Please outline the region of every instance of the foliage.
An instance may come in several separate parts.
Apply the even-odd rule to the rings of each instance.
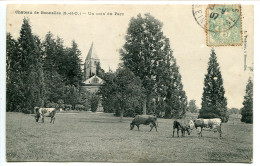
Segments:
[[[90,103],[90,107],[92,112],[96,112],[97,110],[100,99],[99,96],[94,93],[92,95],[91,93]]]
[[[8,112],[11,111],[21,111],[20,107],[22,106],[21,103],[24,97],[23,96],[21,88],[20,89],[21,84],[19,72],[20,66],[17,59],[18,57],[18,44],[16,40],[14,40],[10,33],[8,33],[6,39],[6,71],[7,75],[6,80],[6,109]]]
[[[228,109],[228,113],[229,115],[234,114],[241,114],[241,110],[237,108],[230,108],[232,109]]]
[[[75,104],[75,109],[78,111],[84,111],[85,109],[84,105],[77,104],[76,106]]]
[[[32,34],[28,19],[24,19],[20,32],[20,35],[17,42],[13,40],[9,34],[7,37],[7,72],[8,76],[7,85],[7,111],[17,111],[27,113],[31,113],[31,109],[32,111],[35,106],[43,106],[44,102],[44,90],[42,60],[41,58],[42,56],[40,41],[38,37]],[[11,81],[14,85],[10,86]],[[16,53],[13,52],[15,49]],[[16,74],[13,73],[15,70]],[[12,77],[15,76],[16,78]]]
[[[197,113],[198,111],[198,107],[196,105],[196,100],[192,100],[194,99],[190,100],[188,106],[187,111],[191,112],[192,113]]]
[[[244,97],[243,106],[241,110],[241,114],[242,116],[241,121],[247,123],[253,123],[253,83],[251,79],[252,78],[249,78],[246,88],[246,93]]]
[[[75,41],[72,41],[72,46],[69,48],[63,46],[63,40],[58,37],[55,39],[50,31],[47,33],[43,42],[38,37],[32,33],[31,27],[29,23],[29,19],[24,19],[23,22],[18,40],[13,39],[11,35],[7,34],[6,44],[7,46],[7,58],[6,62],[7,76],[6,80],[7,84],[7,111],[30,113],[34,106],[45,107],[50,106],[50,104],[55,103],[59,105],[59,107],[63,108],[67,105],[71,105],[74,109],[76,104],[81,104],[85,106],[86,99],[90,99],[85,96],[90,94],[85,92],[84,96],[81,90],[82,77],[81,64],[81,54]]]
[[[97,62],[96,67],[96,75],[100,77],[101,78],[103,78],[105,73],[105,71],[101,68],[100,63],[101,62]]]
[[[168,38],[163,35],[162,28],[163,24],[158,20],[149,14],[145,14],[143,18],[140,13],[136,18],[131,18],[126,37],[126,41],[123,47],[120,51],[124,66],[134,73],[134,75],[141,79],[142,86],[145,90],[143,100],[143,113],[146,114],[146,105],[148,108],[148,113],[151,113],[152,109],[154,112],[154,106],[158,101],[162,101],[167,103],[167,107],[168,113],[175,109],[181,115],[185,114],[186,97],[185,93],[182,88],[181,79],[175,59],[173,57]],[[179,97],[182,99],[177,99]],[[167,97],[167,100],[164,99]]]
[[[100,89],[99,93],[102,97],[102,104],[104,107],[104,111],[107,112],[111,112],[115,113],[116,116],[128,116],[132,117],[135,113],[140,113],[141,107],[141,102],[143,89],[141,86],[141,80],[132,73],[129,69],[120,67],[116,72],[117,73],[106,73],[104,78],[105,82],[105,83]]]
[[[214,50],[212,49],[210,58],[208,63],[208,67],[207,74],[205,75],[203,92],[201,108],[198,118],[221,118],[222,122],[227,122],[229,117],[228,115],[227,108],[227,101],[225,97],[225,91],[223,85],[223,81],[216,55]]]

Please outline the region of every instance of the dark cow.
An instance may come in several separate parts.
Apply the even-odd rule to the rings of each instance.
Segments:
[[[57,108],[42,108],[36,107],[34,108],[35,118],[36,122],[38,122],[40,118],[42,119],[42,123],[44,123],[44,117],[51,117],[51,119],[50,123],[54,122],[52,123],[54,124],[55,119],[55,115],[58,110]]]
[[[187,120],[182,119],[178,120],[174,120],[173,125],[173,138],[174,136],[175,129],[177,129],[177,135],[179,138],[179,131],[180,129],[182,133],[182,137],[185,135],[185,131],[187,131],[188,135],[190,135],[190,130],[189,121]]]
[[[132,131],[135,125],[136,125],[139,131],[139,125],[143,124],[144,125],[149,125],[149,123],[151,128],[150,131],[154,128],[152,127],[155,127],[157,132],[158,121],[157,123],[157,117],[154,115],[136,115],[135,117],[130,124],[130,128]]]
[[[220,118],[208,119],[204,119],[200,118],[200,119],[191,120],[189,123],[189,125],[191,129],[195,128],[198,129],[198,133],[202,138],[202,132],[203,128],[207,129],[208,130],[213,130],[215,132],[219,132],[220,138],[222,133],[221,128],[221,126],[222,122]]]

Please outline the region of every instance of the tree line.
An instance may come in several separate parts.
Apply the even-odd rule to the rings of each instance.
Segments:
[[[29,19],[25,18],[21,27],[20,35],[16,41],[9,32],[7,35],[6,43],[7,49],[6,68],[7,73],[6,84],[7,88],[6,97],[6,110],[10,112],[16,112],[31,113],[35,106],[44,107],[52,107],[57,105],[70,108],[80,108],[80,105],[86,106],[86,101],[89,97],[89,94],[80,87],[83,80],[83,77],[81,69],[81,58],[80,60],[81,53],[76,42],[72,41],[71,47],[64,47],[62,38],[59,37],[55,38],[51,32],[48,32],[45,37],[44,41],[41,41],[38,36],[33,33],[30,26]]]
[[[34,106],[47,106],[53,103],[60,105],[64,104],[69,105],[74,108],[80,107],[96,109],[99,100],[101,100],[104,112],[115,113],[116,116],[133,116],[137,114],[155,114],[160,117],[169,118],[181,118],[185,117],[186,111],[195,112],[199,112],[194,100],[191,100],[188,105],[187,97],[183,88],[182,79],[177,62],[173,54],[173,50],[170,45],[170,40],[162,32],[163,23],[158,20],[148,13],[143,16],[140,14],[135,17],[131,17],[125,38],[125,43],[120,51],[121,61],[118,68],[115,72],[110,71],[106,73],[98,64],[96,73],[104,80],[104,84],[96,94],[91,94],[81,87],[83,80],[83,73],[81,69],[81,53],[75,41],[72,41],[71,47],[64,47],[62,39],[57,36],[56,40],[50,32],[45,37],[43,42],[35,35],[31,31],[28,19],[24,19],[20,32],[20,36],[17,41],[9,34],[7,34],[7,111],[17,111],[27,113],[31,111]],[[201,106],[198,117],[201,118],[221,118],[222,122],[227,122],[229,116],[221,72],[214,49],[212,49],[209,59],[207,72],[205,75]],[[253,82],[249,79],[243,104],[242,113],[242,121],[251,123],[253,114],[252,110],[253,96]]]

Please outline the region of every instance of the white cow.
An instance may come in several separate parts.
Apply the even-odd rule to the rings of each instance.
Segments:
[[[203,137],[202,136],[202,132],[203,128],[209,129],[214,131],[215,132],[219,132],[221,138],[222,131],[221,130],[221,125],[222,123],[220,118],[209,119],[205,119],[199,118],[201,119],[190,120],[189,124],[190,128],[190,129],[194,129],[195,128],[199,130],[199,136]]]
[[[55,120],[55,115],[58,110],[59,109],[53,108],[44,108],[34,107],[35,118],[36,122],[38,122],[40,117],[42,119],[42,123],[44,123],[44,117],[51,117],[51,119],[50,123],[53,122],[53,125]]]

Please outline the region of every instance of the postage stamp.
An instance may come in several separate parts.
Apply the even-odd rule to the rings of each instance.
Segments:
[[[215,5],[209,5],[206,9],[206,33],[207,45],[210,46],[241,46],[242,44],[242,32],[241,11],[241,5],[224,5],[219,4]]]

